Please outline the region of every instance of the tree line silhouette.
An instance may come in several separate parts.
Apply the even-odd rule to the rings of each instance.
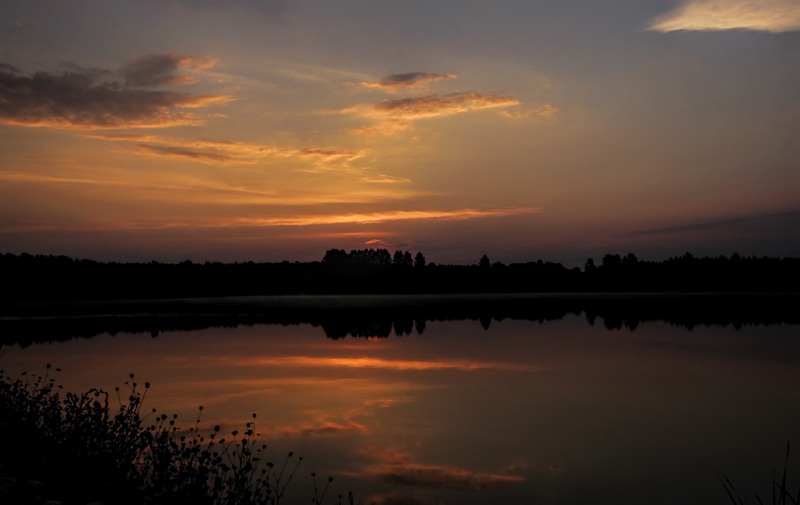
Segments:
[[[800,324],[800,311],[795,310],[800,300],[799,294],[731,294],[669,294],[493,295],[442,297],[371,297],[339,303],[326,298],[310,297],[299,300],[248,298],[201,300],[114,302],[32,305],[20,308],[0,307],[0,344],[26,346],[31,344],[92,337],[103,334],[145,333],[157,338],[162,332],[202,330],[215,327],[231,328],[264,324],[290,325],[309,324],[322,329],[328,338],[382,338],[424,333],[430,322],[468,320],[477,322],[487,330],[495,322],[506,320],[534,321],[541,323],[560,320],[570,315],[583,316],[588,324],[602,326],[610,330],[635,330],[643,323],[661,321],[690,330],[697,326],[734,326]]]
[[[565,267],[559,263],[541,261],[506,264],[491,261],[485,255],[474,265],[444,265],[428,263],[421,252],[397,251],[392,255],[387,249],[340,250],[331,248],[320,261],[260,263],[183,262],[179,263],[108,263],[58,256],[0,254],[0,266],[4,287],[0,296],[3,301],[108,300],[301,294],[375,294],[601,292],[796,292],[800,281],[800,258],[742,257],[738,255],[696,258],[689,253],[662,261],[641,261],[634,255],[606,254],[598,264],[588,258],[583,269]]]

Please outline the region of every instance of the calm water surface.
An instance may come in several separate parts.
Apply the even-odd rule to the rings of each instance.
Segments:
[[[557,322],[492,321],[487,330],[477,321],[428,322],[422,333],[377,339],[361,338],[329,339],[319,326],[260,325],[148,334],[106,334],[93,338],[9,348],[0,363],[13,376],[23,371],[41,372],[47,362],[63,369],[59,382],[73,392],[98,386],[111,391],[135,372],[137,382],[152,382],[145,405],[165,413],[177,413],[184,429],[194,425],[198,405],[204,406],[202,429],[221,424],[226,431],[238,429],[258,413],[258,432],[267,438],[273,461],[291,449],[305,458],[292,487],[292,500],[307,501],[312,495],[309,473],[334,477],[333,492],[352,490],[366,503],[404,504],[541,503],[547,504],[614,503],[714,504],[729,503],[716,475],[725,474],[742,490],[767,495],[773,466],[781,467],[787,439],[800,442],[800,327],[788,325],[742,328],[702,326],[689,330],[662,323],[645,323],[636,328],[610,331],[601,324],[589,325],[584,317],[571,315]],[[795,469],[800,468],[800,449],[796,450]]]

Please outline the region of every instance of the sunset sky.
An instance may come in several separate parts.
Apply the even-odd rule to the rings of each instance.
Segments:
[[[482,254],[507,262],[546,259],[580,266],[586,257],[631,252],[650,260],[682,253],[800,255],[800,3],[796,0],[497,0],[345,0],[5,0],[0,3],[0,253],[60,254],[113,261],[244,261],[318,260],[326,249],[381,247],[425,252],[428,261],[475,263]]]

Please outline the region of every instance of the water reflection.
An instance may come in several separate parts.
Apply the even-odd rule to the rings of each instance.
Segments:
[[[584,313],[567,315],[542,324],[521,318],[492,318],[487,330],[475,320],[444,321],[426,317],[422,334],[402,330],[402,337],[325,339],[324,324],[249,324],[184,331],[161,330],[157,339],[146,333],[100,334],[97,338],[11,346],[2,361],[7,372],[36,371],[49,362],[64,369],[61,382],[69,389],[111,388],[125,381],[130,371],[153,384],[147,403],[193,425],[197,405],[204,405],[204,429],[219,423],[233,430],[258,413],[261,434],[269,439],[270,451],[294,450],[304,456],[305,471],[334,476],[336,490],[356,489],[361,498],[383,504],[556,503],[725,503],[716,474],[728,474],[740,488],[766,492],[773,464],[779,463],[786,439],[800,440],[800,359],[799,326],[700,326],[691,330],[661,322],[644,322],[633,331],[608,331],[603,324],[588,325]],[[292,490],[298,503],[309,498],[302,476]]]
[[[601,324],[608,329],[635,329],[642,323],[658,321],[689,329],[699,326],[734,326],[800,324],[800,313],[794,309],[800,304],[800,295],[782,294],[649,294],[523,295],[344,296],[242,297],[132,302],[21,303],[0,306],[0,343],[27,345],[35,342],[60,341],[76,338],[87,338],[106,333],[149,333],[153,338],[166,331],[188,331],[217,327],[228,328],[261,324],[297,325],[308,324],[321,327],[329,339],[339,339],[348,337],[387,338],[393,333],[398,336],[423,334],[429,322],[467,320],[478,321],[485,330],[495,321],[510,319],[542,322],[559,320],[572,315],[583,315],[590,325]]]

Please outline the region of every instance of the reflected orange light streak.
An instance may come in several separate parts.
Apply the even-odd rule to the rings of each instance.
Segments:
[[[344,358],[301,356],[281,356],[283,357],[259,358],[252,358],[236,360],[236,364],[242,366],[258,366],[262,365],[300,367],[332,367],[355,368],[374,368],[407,371],[412,370],[461,370],[465,371],[486,370],[495,370],[529,372],[544,371],[543,367],[496,362],[482,362],[467,360],[448,360],[438,361],[416,360],[391,360],[376,358]]]
[[[371,431],[364,425],[348,419],[343,423],[332,421],[318,420],[314,423],[306,423],[299,426],[286,426],[274,429],[267,429],[261,430],[263,434],[269,437],[276,437],[287,438],[334,435],[344,432],[354,432],[362,434],[367,434]]]
[[[402,463],[391,465],[379,465],[367,468],[366,474],[392,484],[399,484],[413,486],[436,488],[444,488],[468,491],[480,491],[512,484],[517,484],[525,481],[525,477],[514,475],[505,475],[473,472],[465,469],[447,466],[417,464],[413,463]]]

